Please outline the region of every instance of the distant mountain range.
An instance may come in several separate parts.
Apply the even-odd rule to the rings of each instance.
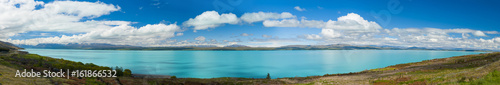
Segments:
[[[218,47],[214,45],[197,45],[189,46],[167,47],[145,47],[125,45],[117,45],[98,43],[83,44],[75,43],[68,44],[39,44],[35,46],[31,45],[18,45],[19,47],[26,48],[32,48],[55,49],[81,49],[104,50],[442,50],[465,51],[492,51],[484,49],[480,50],[469,49],[457,48],[451,48],[447,49],[443,48],[434,48],[414,47],[410,47],[388,46],[383,46],[367,45],[363,46],[344,44],[317,45],[291,45],[279,47],[250,47],[248,46],[235,44],[222,47]]]
[[[223,46],[226,47],[248,47],[250,46],[242,45],[235,44],[233,45]]]
[[[44,44],[39,44],[35,46],[31,45],[18,45],[19,47],[26,48],[37,48],[54,49],[105,49],[103,48],[110,49],[127,48],[139,48],[139,46],[121,45],[116,45],[100,43],[80,44],[78,43],[60,44],[57,44],[48,43]]]

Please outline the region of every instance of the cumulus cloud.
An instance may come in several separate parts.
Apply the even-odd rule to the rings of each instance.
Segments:
[[[317,39],[321,36],[323,36],[323,39],[336,38],[344,36],[347,37],[362,37],[367,38],[376,34],[382,30],[382,27],[375,22],[366,20],[359,15],[354,13],[350,13],[345,16],[342,16],[336,19],[338,21],[330,20],[326,22],[318,20],[305,20],[304,18],[300,21],[296,19],[271,20],[265,20],[262,24],[266,27],[302,27],[317,28],[321,28],[322,30],[321,32],[318,36],[314,35],[310,35],[305,37],[311,37],[308,39]]]
[[[298,7],[300,6],[295,6],[294,9],[298,11],[305,11],[307,9],[303,8]]]
[[[317,20],[307,20],[303,19],[299,21],[300,20],[294,19],[285,19],[281,20],[265,20],[263,23],[264,26],[267,27],[301,27],[318,28],[323,28],[325,26],[325,22]]]
[[[344,35],[340,37],[336,38],[331,38],[325,39],[320,43],[327,44],[333,44],[342,43],[346,44],[369,45],[380,45],[401,46],[408,47],[412,46],[432,48],[456,48],[479,49],[483,49],[498,50],[500,47],[500,43],[496,40],[500,39],[500,38],[496,37],[491,39],[475,38],[470,38],[469,34],[480,37],[483,36],[484,33],[473,34],[479,30],[465,29],[463,28],[451,29],[427,28],[395,28],[391,29],[383,29],[384,31],[380,33],[371,34],[367,35],[360,35],[356,36]],[[462,34],[462,36],[453,36],[449,34],[456,33]],[[323,32],[329,33],[331,32],[323,31],[319,34],[324,34]],[[385,37],[375,37],[372,35],[383,36]],[[321,36],[326,37],[325,34]]]
[[[80,20],[85,19],[89,19],[109,14],[112,12],[120,10],[120,7],[111,4],[107,4],[100,2],[88,2],[66,1],[56,1],[49,3],[45,3],[40,1],[22,0],[11,0],[0,2],[0,22],[0,39],[6,39],[11,36],[29,31],[46,31],[69,32],[89,32],[96,29],[108,29],[112,27],[108,23],[130,23],[132,22],[120,21],[96,21],[80,22]],[[36,8],[37,5],[41,8]]]
[[[240,17],[242,21],[244,21],[250,23],[261,21],[267,20],[270,19],[280,19],[293,18],[297,16],[290,14],[292,13],[287,12],[283,12],[280,14],[281,13],[265,12],[255,12],[251,13],[245,13]]]
[[[200,41],[205,41],[206,38],[203,36],[199,36],[194,39]]]
[[[364,20],[360,15],[353,13],[349,13],[348,15],[339,17],[337,20],[338,21],[329,20],[326,24],[324,28],[325,29],[343,30],[349,31],[360,32],[376,32],[380,29],[383,28],[375,22],[371,21]]]
[[[40,1],[20,0],[12,0],[8,1],[0,2],[0,27],[0,39],[16,44],[22,44],[35,45],[41,43],[58,43],[62,44],[71,43],[106,43],[126,45],[137,45],[144,46],[163,43],[169,40],[168,38],[174,37],[175,32],[181,32],[180,27],[174,24],[167,25],[165,24],[150,24],[138,28],[129,26],[137,22],[123,21],[101,20],[100,21],[92,20],[94,18],[109,14],[112,12],[120,10],[121,7],[101,2],[91,2],[69,1],[56,1],[49,3],[45,3]],[[66,33],[75,33],[78,35],[65,35],[59,36],[38,38],[19,40],[7,39],[11,36],[21,33],[29,32],[32,31],[40,31]],[[19,7],[15,5],[19,3]]]
[[[354,13],[350,13],[345,16],[342,16],[337,19],[337,21],[331,20],[325,22],[317,20],[307,20],[303,19],[299,21],[300,20],[294,19],[273,20],[265,20],[262,24],[266,27],[305,27],[316,28],[329,29],[346,31],[353,32],[379,32],[379,30],[383,28],[375,22],[366,20],[359,15]]]
[[[307,20],[303,19],[302,18],[300,27],[304,27],[315,28],[323,28],[325,26],[325,22],[320,20]]]
[[[475,36],[487,36],[481,31],[476,31],[472,34]]]
[[[183,23],[185,27],[186,26],[191,27],[191,25],[196,33],[196,30],[204,30],[210,28],[214,28],[224,24],[236,24],[240,21],[239,20],[236,15],[231,13],[225,14],[220,14],[219,16],[219,13],[215,11],[206,11],[199,15],[194,18],[191,18]]]
[[[85,2],[65,1],[54,1],[56,2],[45,4],[44,6],[45,8],[41,10],[43,11],[57,13],[61,13],[67,15],[75,15],[79,17],[88,17],[93,18],[98,17],[102,15],[106,15],[113,11],[116,11],[120,9],[120,7],[109,4],[107,4],[100,2]]]
[[[13,40],[9,39],[6,41],[18,44],[22,44],[35,45],[41,43],[59,43],[63,44],[72,43],[110,43],[124,45],[139,45],[143,46],[146,45],[158,44],[162,43],[168,38],[174,37],[175,32],[180,31],[180,27],[174,24],[167,25],[163,24],[156,24],[152,25],[148,24],[148,25],[138,28],[126,25],[122,25],[114,27],[110,29],[104,29],[92,31],[87,33],[83,34],[68,36],[64,35],[60,37],[56,36],[54,37],[42,38],[38,38],[22,40]]]
[[[263,23],[264,26],[267,27],[298,27],[300,25],[300,21],[299,21],[295,19],[287,19],[279,21],[277,20],[265,20]]]
[[[457,48],[480,49],[487,49],[496,50],[500,49],[500,38],[496,37],[491,39],[487,39],[479,38],[487,36],[486,34],[497,34],[497,31],[486,31],[476,30],[464,28],[446,29],[434,28],[402,28],[385,29],[380,26],[375,22],[363,19],[360,15],[353,13],[349,13],[348,15],[337,18],[337,21],[330,20],[324,23],[323,27],[314,27],[317,28],[322,28],[320,33],[316,34],[307,34],[303,36],[298,37],[318,41],[318,44],[337,44],[341,43],[345,44],[364,45],[379,45],[402,46],[412,46],[434,48]],[[267,22],[268,26],[277,27],[307,27],[303,25],[304,18],[300,21],[296,20],[291,20],[273,21],[273,24],[268,24],[271,22]],[[451,34],[460,34],[463,36],[455,36]],[[475,38],[470,38],[472,34]],[[286,22],[295,22],[293,23],[284,23]],[[288,25],[290,24],[296,24],[294,25]],[[317,26],[322,26],[320,25],[314,25]]]
[[[341,36],[343,35],[339,32],[337,32],[332,29],[322,29],[320,34],[325,37],[328,38],[336,38]]]

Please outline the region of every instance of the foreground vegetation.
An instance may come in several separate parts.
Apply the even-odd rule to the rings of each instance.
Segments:
[[[342,85],[347,84],[372,84],[376,85],[397,84],[410,84],[414,85],[431,84],[470,84],[474,85],[481,84],[500,84],[500,53],[491,53],[472,55],[459,56],[439,59],[427,60],[420,62],[401,64],[390,66],[384,68],[372,69],[359,72],[340,74],[326,74],[322,76],[296,77],[291,78],[265,79],[237,78],[212,78],[208,79],[190,78],[177,78],[174,76],[167,78],[158,78],[138,77],[133,75],[131,71],[117,67],[113,68],[122,72],[117,78],[80,78],[70,77],[69,79],[63,78],[16,78],[14,77],[16,70],[29,69],[33,69],[37,71],[44,70],[48,70],[57,71],[57,69],[64,69],[79,70],[83,69],[88,70],[105,70],[114,69],[111,67],[100,66],[90,63],[77,62],[60,59],[52,58],[15,50],[17,48],[7,48],[5,49],[0,49],[0,84],[14,85],[23,84],[40,84],[44,85],[51,84],[110,84],[114,85],[119,84],[131,85],[146,84],[154,85],[165,84],[185,84],[190,85],[209,84],[216,85],[239,84],[303,84],[307,85],[312,84],[338,84]]]
[[[474,85],[479,84],[500,84],[500,72],[497,71],[500,70],[500,53],[492,53],[473,55],[457,56],[455,57],[427,60],[420,62],[401,64],[390,66],[382,68],[367,70],[360,72],[344,74],[327,74],[323,76],[314,76],[303,78],[302,83],[307,84],[370,84],[381,85],[408,84],[412,85],[437,84],[470,84]],[[297,78],[291,78],[288,80],[297,80]]]

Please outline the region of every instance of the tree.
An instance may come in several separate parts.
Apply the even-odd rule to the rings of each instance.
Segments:
[[[123,76],[123,68],[121,67],[116,66],[115,68],[116,72],[116,76]]]
[[[131,76],[131,72],[132,73],[130,69],[125,69],[123,73],[123,75],[129,77],[127,76]]]
[[[271,79],[270,74],[268,72],[266,79]]]

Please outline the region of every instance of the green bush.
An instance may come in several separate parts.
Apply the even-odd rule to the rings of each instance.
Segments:
[[[123,76],[127,76],[127,77],[131,76],[131,72],[132,73],[130,69],[125,69],[123,73]]]
[[[11,50],[7,48],[4,48],[0,47],[0,52],[4,51],[7,52]]]

